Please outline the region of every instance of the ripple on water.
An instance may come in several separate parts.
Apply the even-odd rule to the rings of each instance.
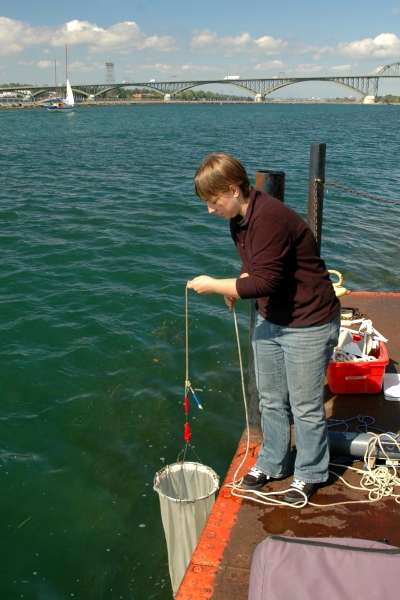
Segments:
[[[203,156],[218,149],[232,153],[243,161],[252,177],[257,169],[277,169],[286,171],[286,202],[305,216],[310,141],[327,142],[326,177],[348,187],[397,201],[399,185],[398,137],[390,107],[336,106],[263,106],[175,106],[114,107],[77,110],[73,118],[55,119],[42,110],[2,111],[2,136],[8,143],[0,174],[1,267],[1,421],[0,477],[4,478],[1,511],[5,527],[0,542],[4,577],[0,586],[0,597],[21,597],[29,579],[32,596],[48,600],[69,596],[90,599],[118,597],[170,599],[164,537],[156,495],[151,491],[154,474],[162,466],[175,461],[183,446],[183,391],[185,375],[185,281],[202,272],[225,278],[237,273],[239,264],[226,221],[211,217],[193,191],[193,174]],[[220,298],[189,293],[189,362],[191,383],[197,388],[204,410],[190,409],[194,445],[201,459],[224,476],[245,423],[232,314]],[[332,187],[325,195],[322,253],[329,267],[342,271],[350,289],[399,290],[400,276],[396,261],[399,207],[370,202]],[[248,303],[239,301],[237,308],[245,363],[247,351]]]

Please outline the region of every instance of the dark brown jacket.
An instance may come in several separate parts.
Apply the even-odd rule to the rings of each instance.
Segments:
[[[257,298],[257,311],[269,321],[275,324],[296,327],[322,325],[331,321],[339,312],[340,304],[336,296],[324,262],[320,256],[314,236],[303,218],[285,204],[263,192],[257,191],[252,187],[249,205],[244,220],[238,217],[230,221],[231,233],[242,261],[242,273],[247,272],[249,277],[237,280],[237,290],[241,298]]]

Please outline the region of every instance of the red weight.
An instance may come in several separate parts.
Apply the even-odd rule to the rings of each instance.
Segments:
[[[184,426],[184,438],[185,442],[188,442],[190,439],[192,434],[191,433],[190,427],[189,423],[185,423]]]

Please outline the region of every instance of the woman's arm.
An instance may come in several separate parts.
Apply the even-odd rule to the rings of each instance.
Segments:
[[[196,291],[200,294],[206,294],[217,293],[223,295],[227,306],[232,309],[235,301],[240,298],[236,288],[236,278],[228,279],[216,279],[205,275],[201,275],[188,282],[187,287]],[[248,277],[248,273],[241,273],[240,278]]]
[[[206,294],[217,293],[225,296],[229,296],[236,299],[240,297],[236,289],[236,278],[228,279],[216,279],[205,275],[201,275],[188,282],[186,286],[190,289],[193,289],[200,294]]]

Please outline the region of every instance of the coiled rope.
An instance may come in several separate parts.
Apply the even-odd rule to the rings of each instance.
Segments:
[[[224,485],[230,489],[233,496],[248,499],[264,505],[271,506],[280,505],[298,509],[308,505],[322,509],[330,507],[351,504],[359,504],[372,503],[390,497],[400,504],[400,479],[397,472],[396,467],[388,456],[382,443],[383,435],[387,444],[388,438],[400,452],[399,436],[392,433],[385,433],[377,434],[366,431],[372,435],[367,445],[364,457],[366,471],[349,466],[345,467],[361,475],[360,486],[354,486],[347,481],[337,472],[330,469],[330,473],[339,479],[350,489],[368,492],[368,499],[360,500],[351,500],[320,505],[309,501],[306,495],[299,490],[304,499],[296,503],[289,503],[275,498],[284,495],[288,489],[271,492],[261,492],[257,490],[252,491],[241,488],[242,478],[237,478],[240,471],[248,456],[250,445],[250,432],[247,399],[237,316],[235,306],[233,306],[233,313],[238,352],[242,391],[245,411],[246,427],[246,450],[241,462],[233,475],[233,481]],[[193,390],[189,377],[189,325],[188,290],[186,286],[186,362],[185,385],[185,398],[190,389],[201,409]],[[378,447],[386,459],[386,465],[371,468]],[[331,426],[342,424],[346,425],[349,420],[331,421]],[[185,456],[188,444],[194,451],[187,438],[184,450]],[[363,417],[362,423],[367,431],[367,423]],[[330,463],[330,467],[339,467],[340,465]],[[354,418],[360,419],[360,415]]]
[[[269,506],[281,505],[299,509],[307,505],[323,509],[329,507],[352,504],[372,503],[390,497],[400,504],[400,480],[396,467],[388,456],[382,443],[383,435],[387,444],[388,438],[400,452],[399,436],[391,433],[376,434],[368,431],[372,436],[368,442],[364,456],[366,471],[349,466],[345,467],[361,475],[360,486],[353,486],[335,471],[329,469],[329,473],[335,476],[351,489],[368,492],[368,499],[362,500],[351,500],[320,505],[309,501],[305,494],[299,491],[305,498],[297,503],[287,503],[274,497],[284,495],[289,489],[272,492],[265,492],[245,490],[240,487],[243,478],[237,479],[238,474],[247,458],[250,445],[250,433],[247,402],[238,323],[235,307],[233,305],[233,312],[238,352],[242,389],[245,411],[247,438],[246,449],[243,459],[234,474],[233,481],[224,485],[231,489],[232,496],[248,499]],[[378,447],[386,459],[386,464],[375,468],[371,467]],[[330,462],[331,468],[339,466]],[[367,425],[364,419],[363,424]],[[397,488],[399,493],[395,493]]]

